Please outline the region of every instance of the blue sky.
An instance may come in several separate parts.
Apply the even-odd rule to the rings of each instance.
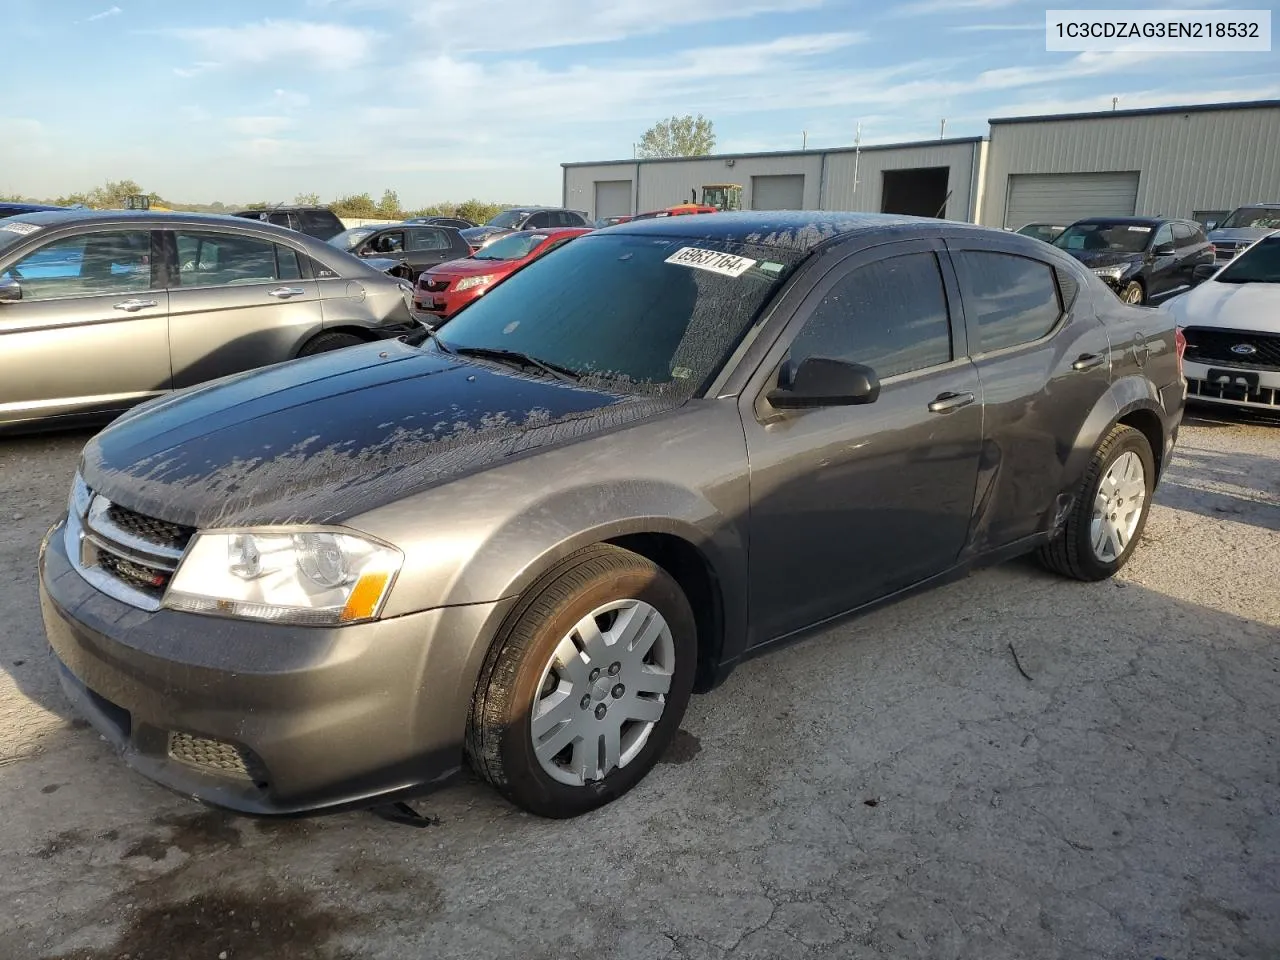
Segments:
[[[988,117],[1083,110],[1161,105],[1280,97],[1280,55],[1273,53],[1046,53],[1044,5],[1014,0],[910,0],[900,3],[841,0],[231,0],[199,5],[160,0],[5,0],[6,94],[0,101],[0,191],[50,197],[127,176],[173,200],[239,202],[394,189],[408,206],[472,197],[507,202],[558,202],[561,161],[627,157],[645,127],[667,115],[698,111],[714,120],[721,152],[799,148],[804,129],[810,148],[849,144],[860,121],[865,144],[935,137],[944,116],[948,135],[984,135]],[[1169,8],[1179,2],[1130,3],[1125,6]],[[1196,0],[1182,7],[1226,6]]]

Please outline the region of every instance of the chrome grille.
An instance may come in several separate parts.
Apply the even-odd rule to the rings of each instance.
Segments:
[[[1261,387],[1254,392],[1241,385],[1219,383],[1187,377],[1188,393],[1189,398],[1223,402],[1280,411],[1280,388]]]
[[[420,280],[420,287],[425,290],[430,292],[437,293],[446,291],[450,285],[451,281],[447,279],[441,280],[433,280],[423,277]]]
[[[170,757],[176,761],[214,773],[251,781],[260,785],[266,783],[266,774],[262,764],[251,752],[228,742],[172,731],[169,736],[168,751]]]
[[[183,550],[195,532],[193,528],[146,516],[111,502],[105,513],[107,518],[115,527],[149,543],[172,549]]]

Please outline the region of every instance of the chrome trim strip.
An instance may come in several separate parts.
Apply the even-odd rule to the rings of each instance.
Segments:
[[[137,536],[119,527],[108,518],[107,512],[112,505],[111,501],[96,494],[91,502],[85,524],[88,529],[108,541],[105,545],[109,550],[116,546],[139,555],[139,562],[147,562],[140,557],[148,557],[169,561],[176,567],[185,551],[157,544]],[[154,562],[147,565],[155,566]]]
[[[166,560],[158,558],[153,555],[144,555],[137,553],[103,537],[92,529],[86,527],[82,533],[83,539],[92,543],[101,551],[107,553],[134,564],[143,566],[161,573],[172,574],[176,569],[176,563],[170,563]]]
[[[115,599],[148,612],[154,612],[161,608],[161,601],[135,589],[106,573],[100,567],[83,565],[82,550],[85,537],[81,519],[71,513],[67,519],[64,534],[64,546],[73,567],[82,578],[97,590]]]

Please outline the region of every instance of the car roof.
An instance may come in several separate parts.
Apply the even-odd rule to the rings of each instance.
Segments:
[[[822,244],[856,234],[916,226],[963,228],[973,225],[951,221],[891,214],[814,211],[743,211],[712,214],[631,220],[610,228],[609,235],[629,234],[663,236],[778,247],[807,252]]]
[[[1136,216],[1096,216],[1083,218],[1074,222],[1077,224],[1082,223],[1096,224],[1105,223],[1153,226],[1169,223],[1190,223],[1200,226],[1197,222],[1180,218],[1149,216],[1142,217]]]
[[[280,212],[289,212],[298,211],[331,213],[332,211],[327,207],[319,205],[283,205],[261,208],[247,208],[237,211],[234,215]]]

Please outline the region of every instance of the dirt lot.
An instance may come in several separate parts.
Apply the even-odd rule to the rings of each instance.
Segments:
[[[724,688],[694,701],[676,750],[628,799],[575,822],[545,822],[518,813],[474,782],[463,782],[419,804],[439,822],[422,830],[392,825],[363,813],[296,822],[253,822],[210,812],[139,779],[65,708],[44,652],[33,565],[39,537],[61,509],[83,435],[0,442],[0,723],[0,959],[299,960],[306,958],[661,958],[834,956],[860,958],[1270,958],[1280,955],[1280,424],[1211,417],[1191,420],[1147,531],[1147,542],[1119,581],[1090,586],[1056,580],[1019,561],[844,624],[742,667]]]

